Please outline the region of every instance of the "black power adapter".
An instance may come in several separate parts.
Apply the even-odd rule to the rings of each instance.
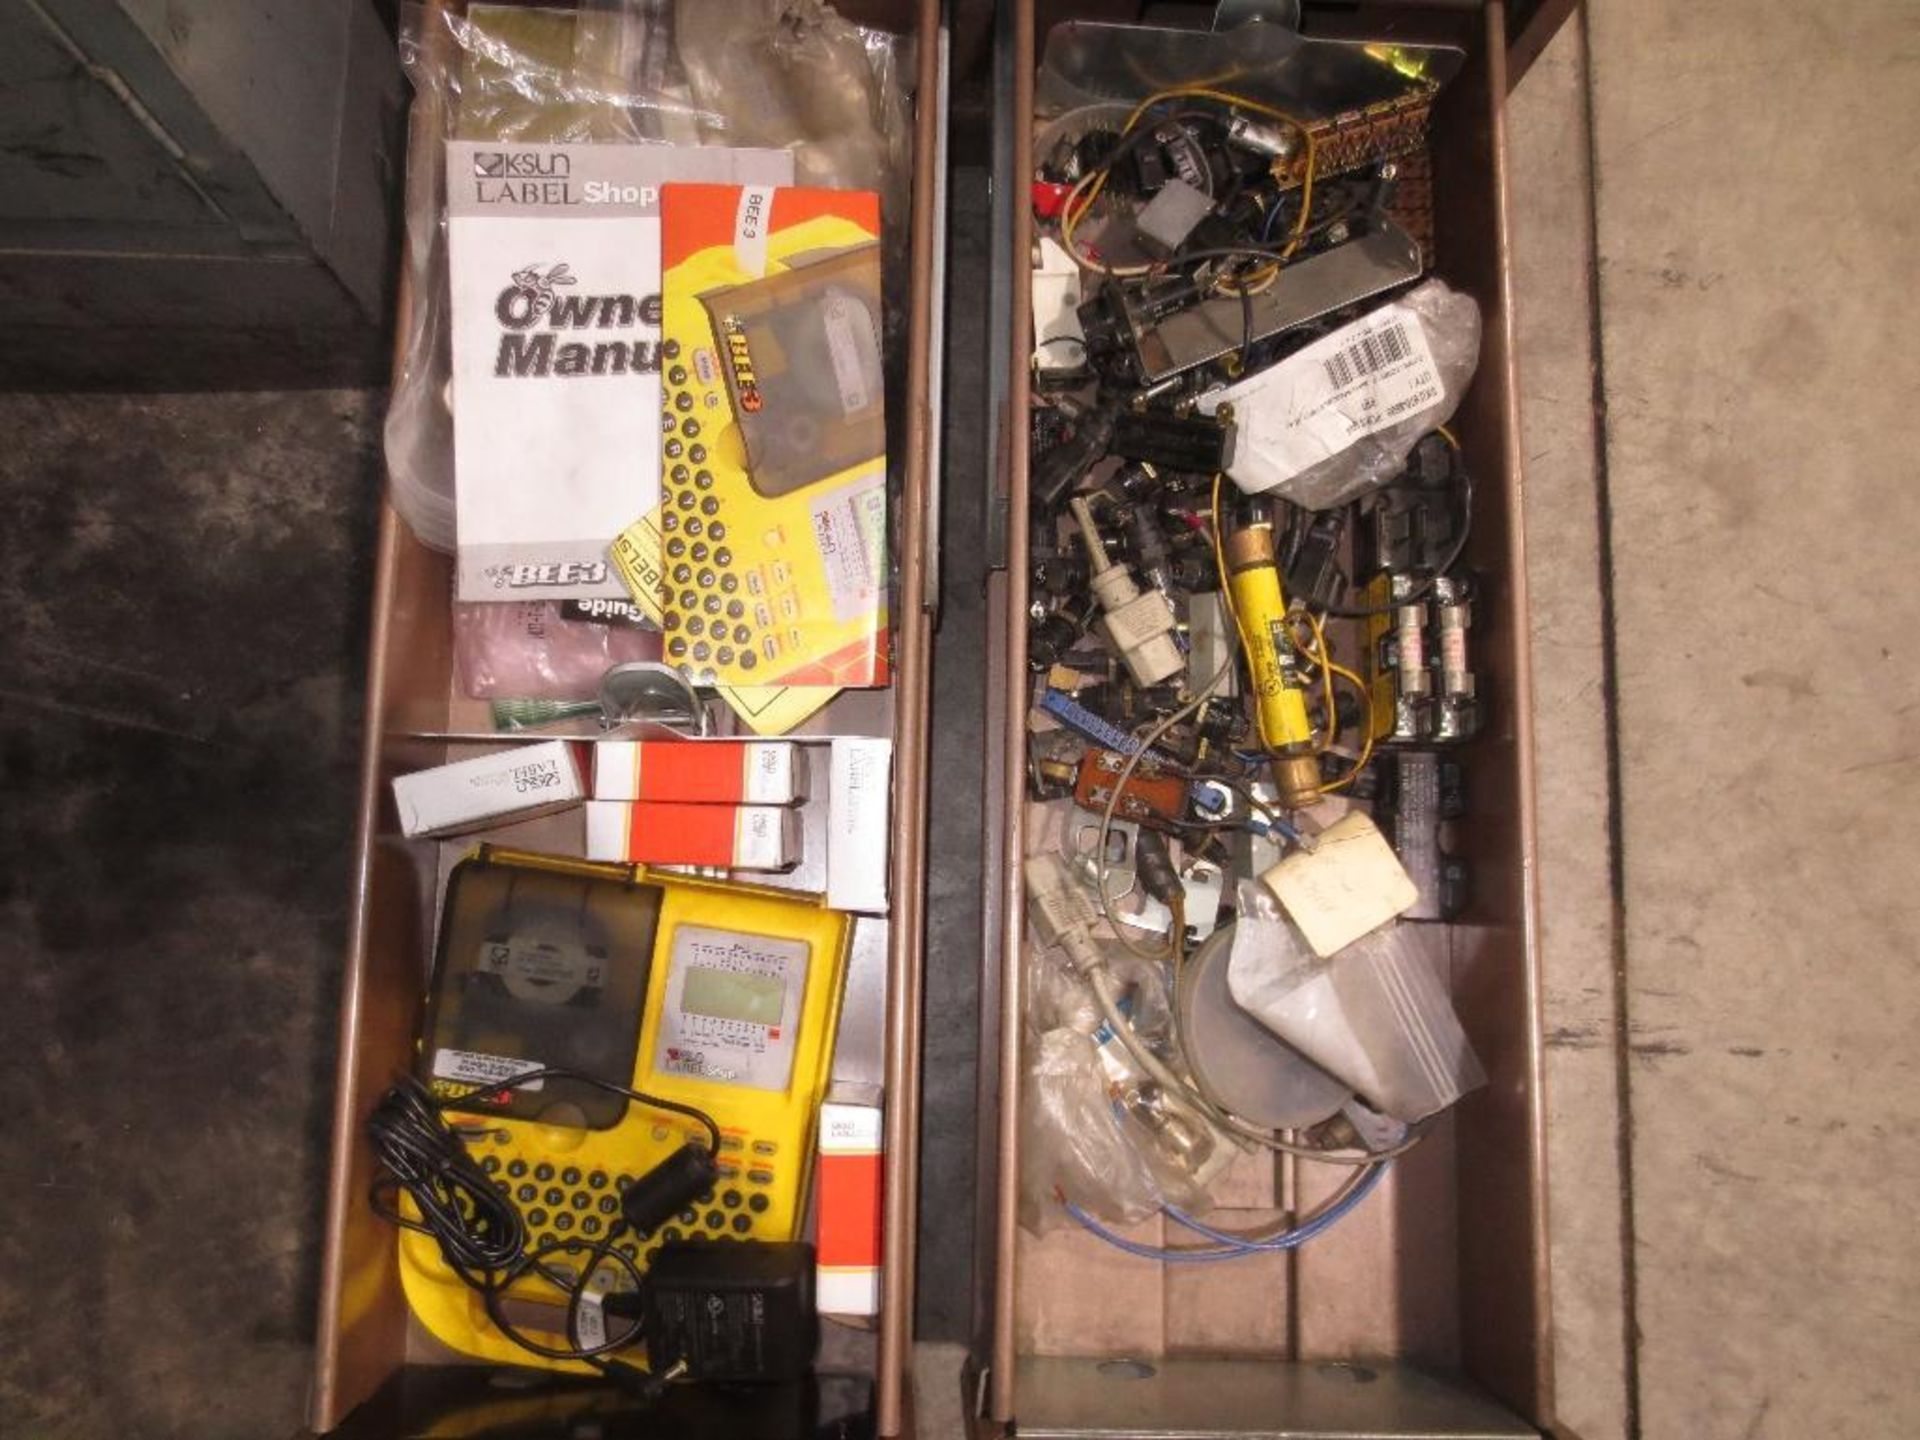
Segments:
[[[648,1265],[642,1302],[644,1334],[652,1373],[658,1376],[677,1369],[686,1379],[725,1382],[785,1381],[805,1374],[812,1365],[819,1336],[814,1294],[815,1250],[806,1242],[667,1242],[656,1251]]]

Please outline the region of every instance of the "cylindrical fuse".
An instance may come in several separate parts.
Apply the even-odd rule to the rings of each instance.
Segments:
[[[1232,532],[1224,541],[1229,590],[1247,651],[1259,735],[1272,755],[1276,782],[1286,808],[1300,808],[1315,802],[1320,795],[1320,775],[1313,747],[1313,731],[1299,674],[1294,643],[1286,622],[1286,607],[1277,568],[1271,524],[1257,524]]]

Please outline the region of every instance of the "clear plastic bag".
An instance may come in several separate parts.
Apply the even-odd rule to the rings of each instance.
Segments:
[[[1478,303],[1439,280],[1430,280],[1261,371],[1202,398],[1200,408],[1209,415],[1230,404],[1239,434],[1229,476],[1246,493],[1270,493],[1314,511],[1332,508],[1360,497],[1399,476],[1415,443],[1451,418],[1477,367],[1481,330]]]
[[[901,71],[908,49],[896,36],[850,24],[820,0],[678,0],[678,48],[692,96],[706,114],[721,117],[726,144],[793,149],[798,184],[878,191],[884,216],[907,215],[911,122]]]
[[[1210,1187],[1237,1152],[1235,1143],[1188,1100],[1157,1083],[1134,1057],[1106,1015],[1088,976],[1073,973],[1061,952],[1028,941],[1027,1013],[1031,1099],[1024,1116],[1023,1178],[1025,1223],[1036,1232],[1060,1221],[1059,1196],[1103,1219],[1124,1224],[1145,1219],[1168,1202],[1199,1213],[1211,1207]],[[1116,1006],[1140,1044],[1168,1066],[1181,1068],[1165,966],[1128,956],[1111,939],[1096,942],[1108,956],[1097,980],[1117,996]]]
[[[1023,1220],[1037,1232],[1058,1223],[1062,1198],[1103,1218],[1120,1223],[1136,1223],[1158,1212],[1162,1198],[1148,1167],[1126,1135],[1093,1039],[1076,1029],[1062,1028],[1040,1033],[1029,1046],[1022,1138]]]
[[[1258,881],[1243,881],[1228,980],[1235,1002],[1281,1038],[1391,1116],[1411,1124],[1443,1109],[1487,1079],[1429,957],[1422,953],[1416,936],[1427,929],[1398,922],[1377,929],[1324,960],[1318,958]]]
[[[454,603],[453,612],[455,666],[463,692],[474,699],[592,700],[599,695],[603,676],[610,667],[634,661],[659,661],[662,647],[660,633],[624,624],[606,624],[562,618],[560,606],[554,602]]]
[[[904,39],[842,22],[817,0],[757,0],[752,6],[675,4],[673,0],[617,0],[577,10],[474,3],[463,14],[407,3],[401,13],[400,59],[415,92],[408,142],[401,360],[390,402],[384,438],[394,506],[423,543],[450,553],[456,546],[456,523],[450,373],[445,145],[451,139],[519,141],[750,145],[792,149],[805,183],[880,191],[890,236],[905,234],[909,134]],[[760,26],[773,53],[746,63],[713,47],[717,31],[753,37]],[[683,20],[696,65],[685,64],[675,26]]]

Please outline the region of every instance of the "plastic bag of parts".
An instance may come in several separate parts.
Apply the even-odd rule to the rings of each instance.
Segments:
[[[1416,442],[1452,416],[1477,367],[1481,329],[1478,303],[1437,280],[1428,280],[1392,302],[1336,330],[1269,367],[1201,398],[1200,409],[1209,415],[1230,404],[1239,434],[1229,476],[1246,493],[1271,493],[1311,510],[1334,509],[1396,478]]]
[[[1229,967],[1229,984],[1234,1000],[1263,1025],[1389,1115],[1410,1124],[1442,1110],[1487,1080],[1430,959],[1421,949],[1420,938],[1443,934],[1437,928],[1391,923],[1363,937],[1322,961],[1284,917],[1258,893],[1265,888],[1250,880],[1243,883]]]
[[[1091,1035],[1066,1027],[1046,1031],[1030,1040],[1022,1145],[1023,1223],[1037,1233],[1063,1221],[1060,1198],[1112,1223],[1133,1224],[1150,1218],[1166,1203],[1200,1213],[1211,1206],[1208,1184],[1238,1151],[1197,1109],[1146,1079],[1105,1029]]]
[[[624,624],[609,624],[563,618],[562,607],[556,602],[454,603],[454,660],[463,693],[474,699],[593,700],[599,693],[603,675],[611,666],[636,661],[658,661],[661,657],[660,633]]]
[[[405,336],[384,433],[393,505],[424,544],[451,553],[456,542],[444,147],[448,139],[791,147],[804,183],[878,191],[903,235],[910,126],[902,89],[904,39],[841,22],[815,0],[763,0],[752,6],[674,4],[674,0],[615,0],[575,10],[472,3],[463,15],[412,3],[401,10],[400,59],[415,92],[408,142],[401,321]],[[786,105],[769,115],[768,62],[717,70],[712,33],[730,31],[741,8],[786,36]]]
[[[875,190],[881,194],[883,217],[906,217],[911,124],[901,73],[907,46],[897,37],[848,23],[819,0],[678,0],[678,48],[693,98],[705,113],[722,117],[720,131],[706,142],[793,149],[797,184]]]

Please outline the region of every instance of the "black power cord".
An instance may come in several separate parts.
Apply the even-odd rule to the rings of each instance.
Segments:
[[[655,1109],[682,1115],[704,1126],[710,1139],[708,1158],[719,1149],[720,1129],[709,1113],[582,1072],[545,1067],[448,1097],[437,1097],[417,1077],[407,1076],[386,1092],[368,1120],[368,1137],[384,1172],[369,1193],[372,1209],[398,1226],[433,1237],[449,1269],[479,1294],[490,1320],[511,1342],[542,1358],[590,1362],[607,1371],[625,1371],[651,1388],[657,1381],[625,1366],[607,1364],[599,1358],[632,1345],[642,1339],[639,1320],[598,1345],[578,1344],[578,1315],[590,1281],[603,1263],[612,1262],[639,1288],[643,1277],[635,1260],[613,1246],[631,1228],[625,1215],[615,1219],[597,1242],[568,1237],[528,1250],[526,1226],[518,1208],[471,1156],[458,1129],[446,1119],[446,1111],[471,1104],[475,1096],[494,1094],[544,1079],[563,1079],[584,1083]],[[506,1316],[500,1301],[511,1284],[536,1275],[567,1296],[566,1347],[551,1346],[523,1334]],[[410,1197],[421,1219],[407,1218],[396,1203],[399,1192]],[[651,1173],[628,1190],[648,1185]],[[677,1155],[658,1169],[674,1166]]]

